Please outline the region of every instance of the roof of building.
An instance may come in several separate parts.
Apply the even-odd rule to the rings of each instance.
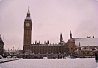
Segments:
[[[63,45],[57,44],[30,44],[33,46],[61,46]]]
[[[80,44],[80,46],[98,46],[98,38],[74,38],[75,40],[75,45],[79,46],[79,42]]]

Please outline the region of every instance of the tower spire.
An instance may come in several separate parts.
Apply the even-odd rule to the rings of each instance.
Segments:
[[[60,42],[63,42],[62,32],[60,35]]]
[[[29,9],[29,5],[28,8],[28,13],[30,13]]]
[[[30,49],[31,46],[32,36],[32,19],[30,18],[30,14],[29,7],[28,7],[26,19],[24,21],[24,32],[23,45],[23,50],[24,54],[29,48],[30,51],[31,47]]]
[[[72,39],[72,34],[70,29],[70,39]]]
[[[30,12],[29,7],[28,5],[28,9],[27,16],[25,16],[30,18]]]

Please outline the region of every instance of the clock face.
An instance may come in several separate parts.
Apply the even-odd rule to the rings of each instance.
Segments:
[[[30,23],[26,23],[27,28],[29,25],[30,27]]]

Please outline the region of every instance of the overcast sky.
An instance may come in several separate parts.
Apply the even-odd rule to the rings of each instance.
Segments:
[[[58,43],[59,41],[59,36],[61,32],[63,35],[64,40],[66,43],[69,38],[69,34],[70,30],[72,31],[73,35],[73,37],[83,37],[81,38],[88,36],[93,36],[98,37],[98,1],[96,0],[0,0],[0,33],[5,44],[5,49],[10,49],[14,46],[17,50],[17,48],[22,49],[23,45],[23,30],[24,20],[26,17],[27,12],[28,8],[28,6],[30,7],[30,11],[33,24],[32,27],[32,43],[36,40],[43,42],[45,40],[50,40],[51,43]]]

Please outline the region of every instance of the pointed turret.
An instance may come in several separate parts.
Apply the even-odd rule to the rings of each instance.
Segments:
[[[0,42],[4,43],[3,42],[3,41],[1,37],[1,33],[0,36]]]
[[[0,55],[3,55],[4,51],[4,42],[2,41],[1,34],[0,35]]]
[[[28,10],[27,14],[26,19],[32,19],[30,17],[30,13],[29,8],[28,6]]]
[[[60,35],[60,43],[63,42],[62,32]]]
[[[70,39],[72,39],[72,34],[70,29]]]
[[[28,7],[27,17],[30,17],[30,12]]]

